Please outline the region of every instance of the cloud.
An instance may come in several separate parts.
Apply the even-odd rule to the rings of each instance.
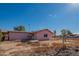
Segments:
[[[50,17],[54,15],[50,14],[49,14]]]
[[[50,17],[56,17],[57,15],[56,14],[52,15],[54,14],[49,14]]]
[[[71,3],[67,5],[66,10],[67,13],[73,13],[79,11],[79,4],[77,3]]]

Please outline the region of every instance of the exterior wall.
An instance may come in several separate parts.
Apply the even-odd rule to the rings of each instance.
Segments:
[[[8,38],[8,34],[5,34],[4,36],[4,40],[6,40],[7,42]]]
[[[41,31],[37,33],[34,35],[34,39],[41,40],[43,40],[52,39],[53,35],[54,34],[50,32],[47,30],[43,30],[45,31]],[[49,35],[46,37],[44,37],[44,33],[45,34]]]
[[[23,32],[7,32],[7,34],[5,34],[5,40],[15,41],[28,40],[34,40],[32,39],[37,40],[43,40],[52,39],[54,35],[53,33],[48,30],[41,30],[43,31],[34,32],[36,33]],[[47,34],[47,37],[44,37],[44,34]]]
[[[22,32],[9,32],[9,40],[17,40],[15,41],[26,40],[31,39],[31,37],[32,35],[28,33]]]

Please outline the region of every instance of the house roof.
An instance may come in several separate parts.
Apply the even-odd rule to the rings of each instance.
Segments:
[[[40,31],[31,32],[34,34],[44,31],[48,31],[53,34],[53,32],[52,32],[48,29],[44,29],[42,30],[38,30]]]
[[[7,31],[6,33],[10,32],[15,33],[25,33],[34,34],[38,33],[42,31],[48,31],[53,34],[53,32],[52,32],[48,29],[45,29],[36,31],[32,32],[28,32],[18,31]]]
[[[21,31],[9,31],[7,32],[18,33],[30,33],[31,35],[31,32],[27,32]]]

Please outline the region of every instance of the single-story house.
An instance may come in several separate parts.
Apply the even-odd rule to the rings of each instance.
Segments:
[[[4,40],[15,41],[13,40],[17,41],[28,40],[45,40],[52,39],[53,35],[54,36],[53,32],[49,31],[51,30],[45,29],[43,30],[41,30],[33,32],[26,32],[14,31],[9,31],[4,34]]]

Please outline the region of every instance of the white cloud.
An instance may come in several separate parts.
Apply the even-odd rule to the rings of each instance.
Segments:
[[[71,8],[78,8],[79,7],[79,3],[73,3],[69,4]]]
[[[54,14],[55,15],[50,14],[48,15],[51,17],[56,17],[58,15]]]
[[[50,17],[54,15],[50,14],[49,14]]]
[[[79,3],[71,3],[67,5],[66,12],[68,13],[72,12],[71,13],[75,12],[79,10]]]

